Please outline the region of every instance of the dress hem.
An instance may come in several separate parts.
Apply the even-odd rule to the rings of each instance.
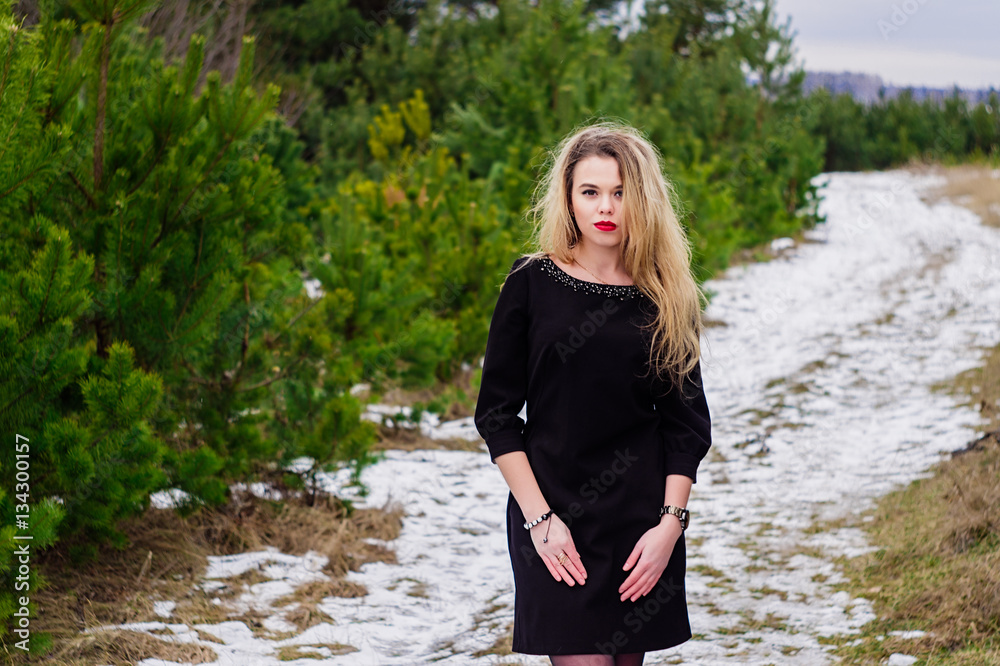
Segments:
[[[515,646],[510,647],[512,653],[532,655],[558,655],[595,654],[604,654],[608,655],[636,653],[641,652],[646,653],[671,649],[688,641],[693,637],[693,633],[688,633],[685,637],[665,645],[661,643],[655,643],[656,647],[646,647],[640,644],[636,645],[628,644],[620,649],[608,640],[607,645],[611,646],[611,650],[595,651],[595,643],[577,648],[573,647],[560,646],[549,649],[543,648],[530,648]]]

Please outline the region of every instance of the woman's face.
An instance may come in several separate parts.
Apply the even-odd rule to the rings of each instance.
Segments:
[[[570,210],[575,216],[576,222],[587,244],[611,247],[619,245],[623,238],[623,232],[621,215],[622,187],[617,160],[611,157],[601,156],[591,156],[578,161],[573,172]]]

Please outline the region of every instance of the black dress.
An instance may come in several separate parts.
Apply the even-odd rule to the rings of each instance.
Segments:
[[[710,416],[701,386],[700,364],[684,384],[684,399],[652,375],[642,376],[648,366],[648,336],[638,325],[651,320],[652,302],[635,286],[610,286],[578,279],[564,272],[548,257],[533,261],[518,257],[501,289],[490,326],[474,422],[494,461],[500,454],[524,450],[547,503],[567,524],[589,577],[584,585],[569,586],[552,578],[522,524],[527,520],[510,493],[507,505],[507,534],[515,585],[513,652],[532,654],[613,654],[651,651],[675,646],[691,638],[684,587],[685,543],[682,535],[661,578],[650,593],[634,602],[620,600],[619,587],[630,573],[621,569],[641,535],[659,523],[667,474],[683,474],[695,480],[697,467],[711,445]],[[526,422],[517,416],[527,400]]]

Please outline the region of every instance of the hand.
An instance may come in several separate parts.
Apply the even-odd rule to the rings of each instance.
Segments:
[[[571,587],[578,583],[584,585],[587,574],[575,546],[568,527],[554,512],[547,520],[537,525],[530,530],[530,536],[537,552],[556,581],[564,581]],[[560,564],[557,558],[564,551],[569,559],[563,558],[565,565]],[[547,543],[542,541],[547,533],[548,537]]]
[[[677,541],[682,533],[679,520],[671,515],[669,520],[665,520],[655,527],[645,532],[640,538],[622,569],[633,570],[619,588],[622,602],[629,598],[632,602],[649,593],[658,581],[672,554]]]

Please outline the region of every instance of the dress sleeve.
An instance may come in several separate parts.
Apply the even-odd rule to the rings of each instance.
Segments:
[[[514,271],[525,259],[519,257],[514,263],[501,290],[492,316],[482,369],[481,382],[474,419],[477,430],[485,441],[493,463],[502,454],[526,449],[523,434],[524,420],[519,417],[527,392],[528,338],[528,278],[526,270]]]
[[[654,394],[654,405],[661,418],[660,430],[666,451],[666,464],[667,474],[682,474],[691,478],[695,483],[697,468],[711,446],[711,420],[703,388],[700,361],[685,379],[683,387],[683,396],[673,387],[664,395]]]

